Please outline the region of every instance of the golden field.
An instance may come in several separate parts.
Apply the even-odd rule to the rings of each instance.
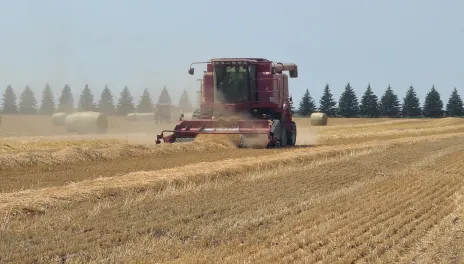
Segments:
[[[229,137],[219,137],[211,141],[201,137],[195,142],[155,145],[156,133],[174,126],[145,123],[129,123],[125,117],[109,117],[109,132],[104,135],[77,135],[65,132],[64,127],[53,127],[50,116],[2,116],[0,130],[0,263],[302,263],[464,263],[464,118],[431,119],[329,119],[329,126],[312,127],[308,119],[297,119],[298,147],[277,149],[239,149]]]

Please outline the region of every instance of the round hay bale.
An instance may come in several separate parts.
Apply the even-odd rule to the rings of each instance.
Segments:
[[[154,121],[155,119],[155,113],[147,112],[149,113],[130,113],[127,115],[128,119],[128,121],[134,122],[137,121]]]
[[[52,116],[53,125],[56,126],[64,126],[65,124],[65,120],[67,113],[65,112],[57,112],[59,113],[54,113]]]
[[[316,126],[326,126],[328,122],[328,116],[324,113],[312,113],[310,117],[311,121],[311,125]]]
[[[65,127],[68,132],[76,132],[80,134],[93,133],[101,134],[102,133],[106,133],[108,130],[108,122],[107,117],[105,114],[97,112],[85,111],[87,112],[78,112],[67,115],[65,119]]]

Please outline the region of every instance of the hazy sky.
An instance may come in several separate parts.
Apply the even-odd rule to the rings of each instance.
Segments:
[[[306,88],[318,102],[325,84],[329,83],[337,101],[346,83],[350,81],[360,99],[369,81],[379,98],[389,83],[401,99],[411,83],[416,88],[422,105],[426,93],[434,83],[446,103],[454,86],[464,97],[464,20],[462,16],[464,1],[454,0],[381,0],[322,1],[300,0],[287,1],[263,0],[207,1],[109,0],[59,1],[55,0],[0,0],[0,86],[4,89],[10,83],[19,95],[25,85],[30,85],[39,100],[46,82],[51,85],[57,99],[64,84],[70,84],[76,101],[85,84],[89,84],[97,99],[107,83],[117,100],[124,85],[128,86],[138,102],[143,88],[148,88],[155,101],[165,84],[176,104],[184,87],[193,97],[200,84],[194,79],[201,78],[202,68],[196,68],[196,77],[186,73],[191,62],[208,60],[212,57],[262,57],[281,62],[296,63],[299,67],[299,78],[290,80],[290,91],[298,102]]]

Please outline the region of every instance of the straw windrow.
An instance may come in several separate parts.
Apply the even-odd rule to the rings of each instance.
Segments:
[[[254,171],[269,170],[284,166],[294,166],[312,161],[347,155],[351,155],[360,151],[366,153],[373,151],[382,151],[406,144],[414,144],[426,141],[434,141],[456,137],[463,137],[464,133],[394,139],[384,142],[371,142],[350,146],[337,147],[333,146],[310,149],[303,149],[272,156],[247,158],[207,163],[199,163],[178,168],[155,171],[143,171],[131,173],[121,176],[82,181],[68,186],[51,187],[35,190],[29,190],[12,193],[6,193],[0,194],[0,212],[27,210],[37,210],[42,211],[48,208],[66,204],[71,204],[86,200],[91,200],[111,195],[120,195],[125,191],[141,191],[154,188],[161,190],[172,184],[181,185],[206,182],[223,177],[229,177],[242,173],[249,173]]]

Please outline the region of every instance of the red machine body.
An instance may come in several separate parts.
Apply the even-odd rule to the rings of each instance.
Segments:
[[[296,125],[292,118],[291,108],[292,100],[289,94],[288,77],[297,78],[298,74],[297,65],[275,62],[261,58],[216,58],[206,62],[197,62],[192,64],[206,63],[206,70],[203,75],[202,83],[200,108],[195,111],[192,120],[181,120],[172,131],[164,131],[157,137],[157,144],[162,138],[164,142],[186,141],[191,140],[200,133],[225,134],[241,134],[247,136],[251,136],[259,134],[268,134],[269,146],[276,146],[295,145],[296,139]],[[243,118],[226,126],[216,120],[221,117],[229,117],[232,116],[239,116]],[[192,65],[189,70],[190,75],[195,74]],[[172,135],[164,136],[163,132],[172,132]],[[289,71],[289,77],[282,72]]]

